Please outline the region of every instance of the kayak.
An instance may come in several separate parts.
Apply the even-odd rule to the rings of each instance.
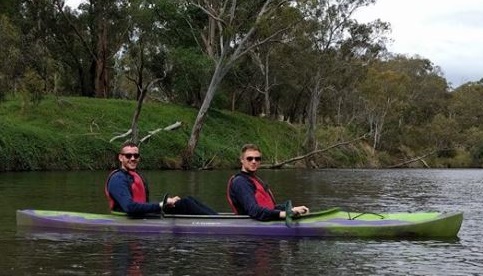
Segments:
[[[350,212],[344,211],[339,208],[333,208],[323,211],[315,212],[286,220],[262,222],[252,219],[247,216],[224,213],[217,215],[157,215],[139,218],[110,214],[101,214],[74,212],[25,209],[16,211],[17,226],[22,227],[29,227],[65,230],[95,231],[129,233],[159,233],[182,234],[235,235],[270,236],[313,237],[350,237],[373,238],[450,238],[457,237],[463,218],[463,213],[422,212],[382,213]]]

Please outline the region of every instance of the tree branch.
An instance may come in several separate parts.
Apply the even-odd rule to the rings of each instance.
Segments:
[[[93,51],[84,37],[78,29],[65,13],[63,8],[64,6],[64,1],[60,1],[56,0],[58,1],[54,1],[59,11],[72,29],[73,29],[78,38],[80,39],[82,44],[89,53],[94,60],[98,59],[96,55]]]
[[[150,133],[144,137],[140,140],[140,143],[142,143],[148,139],[152,136],[156,134],[161,131],[169,131],[174,130],[180,127],[181,127],[182,123],[178,121],[178,122],[175,123],[171,125],[164,128],[159,128],[155,130],[147,132]]]
[[[290,163],[308,158],[312,156],[320,153],[325,152],[333,148],[348,144],[350,144],[356,141],[366,138],[367,134],[363,135],[350,141],[346,141],[335,144],[323,149],[319,150],[315,150],[304,155],[295,157],[281,162],[280,163],[270,164],[272,165],[261,166],[261,168],[276,169],[280,168],[284,165]]]
[[[111,138],[109,142],[111,143],[116,140],[120,138],[123,138],[131,134],[132,133],[132,129],[129,129],[128,131],[124,133],[119,135],[112,138]]]
[[[398,168],[414,162],[421,161],[425,167],[429,168],[429,167],[425,161],[422,159],[428,156],[432,155],[438,152],[440,150],[434,150],[421,156],[416,157],[405,161],[388,167],[389,168]]]

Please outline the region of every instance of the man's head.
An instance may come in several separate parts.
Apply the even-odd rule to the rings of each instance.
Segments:
[[[240,160],[242,165],[242,169],[241,170],[245,172],[252,173],[256,172],[260,165],[262,155],[260,150],[257,145],[251,144],[247,144],[242,147],[241,152]]]
[[[136,143],[128,142],[122,145],[119,152],[118,157],[119,160],[121,164],[121,167],[126,170],[136,170],[139,160],[140,156],[139,153],[139,149]]]

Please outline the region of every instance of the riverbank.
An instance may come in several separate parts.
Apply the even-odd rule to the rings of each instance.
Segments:
[[[0,165],[0,171],[59,170],[86,170],[109,169],[117,166],[116,153],[119,146],[124,140],[120,139],[110,142],[111,138],[126,132],[130,127],[136,102],[127,100],[82,98],[78,97],[58,98],[51,97],[43,100],[36,106],[23,105],[21,100],[10,100],[0,103],[0,154],[4,157]],[[233,168],[239,165],[238,159],[239,149],[244,143],[256,143],[262,147],[264,155],[264,163],[276,163],[303,154],[301,146],[304,138],[304,131],[301,126],[225,111],[211,110],[202,132],[195,157],[195,166],[213,168]],[[186,145],[198,109],[169,104],[148,102],[144,104],[139,121],[140,137],[148,135],[150,131],[181,122],[181,127],[171,131],[160,131],[142,144],[142,169],[180,169],[180,154]],[[342,167],[367,166],[367,159],[363,149],[355,146],[326,151],[322,160],[325,167]],[[320,145],[330,145],[342,140],[351,140],[350,136],[341,129],[332,128],[320,131]]]

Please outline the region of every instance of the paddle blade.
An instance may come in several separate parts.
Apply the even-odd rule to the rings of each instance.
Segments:
[[[291,200],[288,200],[285,204],[285,210],[286,214],[285,223],[287,227],[291,227],[292,225],[293,217],[292,208],[292,204]]]
[[[161,217],[165,217],[164,216],[165,207],[167,206],[167,202],[169,195],[168,193],[165,193],[163,197],[160,205],[161,209]]]

